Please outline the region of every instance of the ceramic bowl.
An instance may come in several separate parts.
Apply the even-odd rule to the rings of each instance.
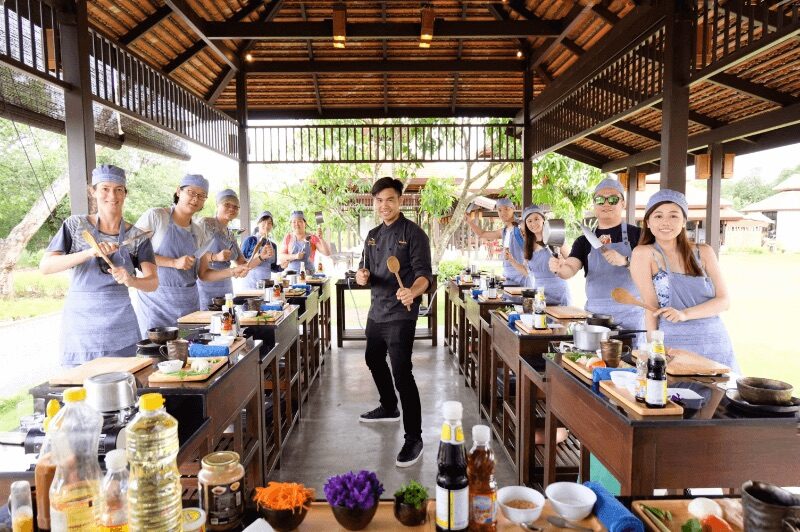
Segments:
[[[174,340],[178,338],[179,331],[178,327],[154,327],[147,330],[148,337],[150,341],[161,345],[166,344],[169,340]]]
[[[511,521],[515,523],[530,523],[537,520],[541,514],[545,504],[545,498],[541,493],[531,488],[523,486],[507,486],[498,490],[497,495],[497,501],[504,516]],[[515,500],[523,500],[535,504],[535,507],[527,509],[517,508],[506,505],[510,502]]]
[[[241,316],[244,318],[253,318],[257,316],[258,314],[258,310],[246,310],[241,312]]]
[[[162,362],[158,363],[158,368],[160,372],[165,374],[179,372],[183,367],[184,363],[180,360],[167,360]]]
[[[611,371],[609,374],[611,379],[615,386],[621,388],[630,389],[635,387],[636,375],[635,373],[626,371]]]
[[[217,346],[221,345],[230,347],[235,341],[235,336],[215,336],[212,341],[210,341],[208,345]]]
[[[597,498],[595,493],[587,487],[577,483],[567,482],[556,482],[548,486],[545,491],[545,494],[550,501],[555,511],[562,517],[569,520],[576,521],[584,519],[591,513]]]
[[[745,377],[737,380],[737,385],[740,396],[745,400],[753,404],[774,405],[788,404],[792,400],[793,386],[783,381],[753,377]]]
[[[303,506],[294,509],[276,510],[265,508],[259,505],[258,508],[259,512],[274,530],[278,532],[288,532],[299,527],[305,518],[308,512],[308,508]]]

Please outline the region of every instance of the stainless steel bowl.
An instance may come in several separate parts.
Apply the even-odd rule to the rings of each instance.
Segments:
[[[595,351],[600,348],[600,342],[608,340],[610,333],[610,329],[606,327],[595,325],[587,325],[580,323],[575,323],[573,327],[573,338],[575,346],[580,350],[591,351]]]
[[[137,392],[135,378],[130,372],[111,372],[97,375],[88,378],[83,382],[87,393],[87,403],[101,413],[121,411],[136,405]]]

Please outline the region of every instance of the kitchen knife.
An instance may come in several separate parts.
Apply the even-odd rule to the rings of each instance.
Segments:
[[[103,258],[110,268],[114,268],[115,267],[106,254],[102,251],[97,242],[93,236],[87,229],[82,232],[82,236],[87,243]]]
[[[199,259],[204,255],[209,252],[214,242],[214,239],[211,239],[206,245],[201,248],[197,249],[194,254],[195,258]]]
[[[602,243],[597,236],[589,227],[584,224],[581,224],[581,228],[585,237],[586,237],[591,246],[595,249],[599,249],[601,252],[608,250]]]
[[[143,237],[148,238],[152,235],[153,231],[151,230],[147,230],[149,231],[144,231],[144,232],[126,239],[122,242],[121,247],[132,243],[139,238]]]

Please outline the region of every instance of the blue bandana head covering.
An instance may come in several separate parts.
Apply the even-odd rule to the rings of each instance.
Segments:
[[[194,186],[200,188],[207,194],[209,190],[209,184],[208,180],[199,174],[186,174],[181,180],[179,187]]]
[[[218,204],[222,202],[226,198],[231,197],[235,198],[238,203],[238,197],[235,191],[231,189],[224,189],[216,194],[216,203]]]
[[[304,214],[302,210],[295,210],[297,211],[292,211],[290,215],[290,220],[298,219],[302,219],[305,223],[306,220],[304,216]]]
[[[274,220],[274,219],[270,211],[264,210],[259,216],[257,222],[259,223],[265,219],[268,218]]]
[[[92,186],[96,185],[102,182],[112,182],[126,187],[126,176],[124,170],[114,165],[102,165],[92,170]]]
[[[613,189],[619,192],[622,196],[624,198],[625,191],[623,186],[618,180],[611,178],[606,178],[601,181],[595,188],[593,194],[597,194],[600,190],[605,189]]]
[[[496,209],[500,207],[508,207],[514,209],[515,207],[511,200],[507,198],[501,198],[496,201],[495,208]]]
[[[657,205],[661,203],[668,202],[673,203],[679,206],[683,212],[685,218],[688,219],[688,202],[684,194],[670,189],[661,189],[652,195],[648,201],[645,210],[646,214],[645,216],[649,215],[651,210]]]
[[[540,205],[532,204],[523,210],[522,217],[522,222],[524,223],[530,215],[534,214],[538,214],[545,218],[545,212],[544,210]]]

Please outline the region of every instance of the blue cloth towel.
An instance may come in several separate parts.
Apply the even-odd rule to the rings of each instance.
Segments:
[[[636,372],[636,368],[616,368],[602,367],[598,368],[594,368],[592,373],[593,381],[592,390],[599,393],[599,385],[600,381],[607,380],[611,380],[610,373],[614,371],[619,371]]]
[[[324,279],[326,276],[326,274],[322,273],[316,273],[311,276],[318,279]]]
[[[583,484],[592,490],[597,495],[597,501],[594,508],[594,513],[604,526],[611,532],[645,532],[644,524],[626,508],[608,491],[601,484],[594,482],[588,481]]]
[[[519,320],[520,319],[520,315],[516,312],[510,312],[508,315],[508,325],[511,330],[516,331],[515,322]]]
[[[279,311],[283,310],[283,306],[282,303],[262,303],[261,307],[260,308],[261,311],[271,311],[269,310]]]
[[[201,358],[204,357],[225,357],[229,356],[229,350],[228,346],[216,346],[201,344],[196,344],[192,343],[189,347],[189,357]]]
[[[481,289],[477,288],[473,288],[471,291],[471,292],[473,299],[478,299],[479,295],[481,295],[483,291]]]

